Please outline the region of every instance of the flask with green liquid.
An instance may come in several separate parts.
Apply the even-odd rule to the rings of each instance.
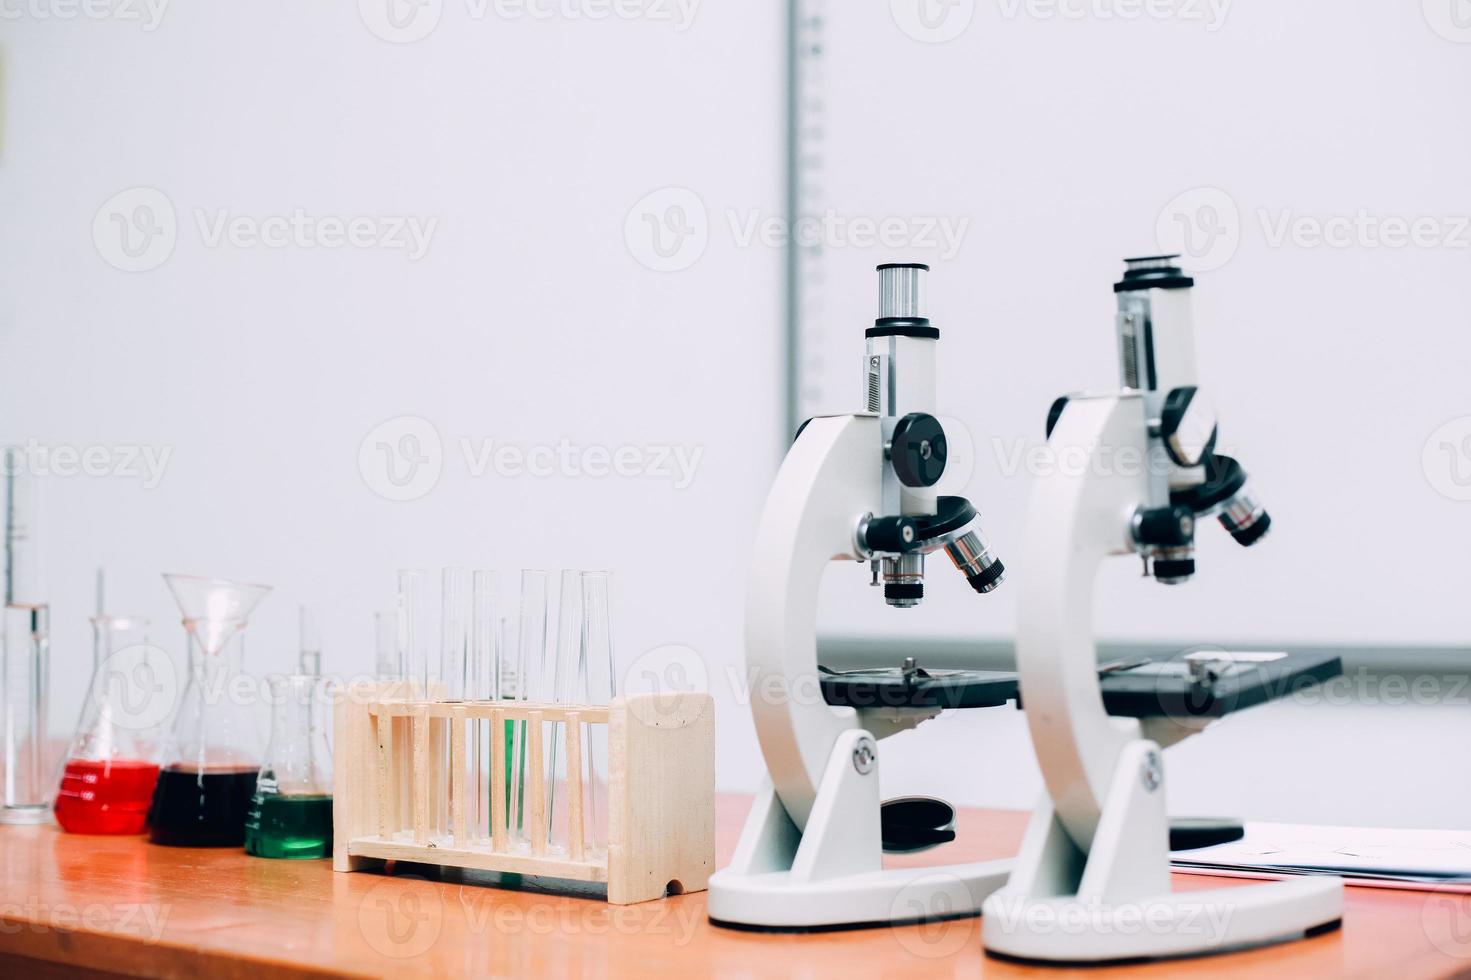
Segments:
[[[326,726],[331,714],[331,688],[323,678],[306,674],[270,677],[268,687],[272,698],[273,718],[270,740],[247,815],[245,848],[248,854],[268,858],[325,858],[332,854],[332,773]]]

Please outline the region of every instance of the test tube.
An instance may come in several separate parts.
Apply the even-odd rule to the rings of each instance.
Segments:
[[[442,570],[440,685],[432,696],[435,701],[461,702],[466,699],[468,644],[468,611],[467,574],[463,567],[451,566]],[[437,811],[436,824],[439,834],[450,832],[450,814],[452,782],[448,779],[452,766],[466,766],[467,759],[453,757],[453,726],[458,723],[449,718],[431,720],[431,730],[440,748],[440,764],[435,766],[436,785],[434,791]]]
[[[3,744],[4,777],[0,792],[0,822],[33,824],[49,821],[54,775],[46,763],[49,650],[49,608],[40,598],[36,527],[36,490],[34,477],[27,471],[23,453],[14,447],[4,451],[5,517],[5,597],[3,650],[0,654],[0,688],[4,691],[0,710],[0,740]]]
[[[492,681],[495,701],[515,700],[514,674],[513,628],[508,602],[496,615],[496,632],[497,656]],[[512,784],[514,739],[515,723],[507,720],[502,722],[502,729],[499,734],[502,741],[504,762],[503,785],[503,796],[499,803],[500,825],[508,831],[511,825],[510,816],[510,805],[513,799]]]
[[[580,620],[581,604],[579,571],[568,569],[561,573],[555,659],[553,663],[549,699],[559,704],[568,704],[575,700],[581,643]],[[566,761],[561,750],[562,722],[554,721],[546,724],[546,760],[547,820],[549,845],[555,848],[567,848],[572,833],[581,829],[569,827],[567,816],[568,808],[565,787],[559,790],[559,782],[566,779]]]
[[[497,683],[500,667],[500,651],[496,618],[495,575],[493,571],[475,570],[471,577],[471,642],[470,675],[467,681],[467,700],[487,701],[498,697]],[[491,812],[489,766],[491,755],[489,721],[472,720],[469,735],[470,756],[469,763],[473,793],[467,817],[472,823],[472,842],[482,842],[489,839]]]
[[[396,604],[397,645],[402,682],[397,696],[407,699],[424,698],[429,686],[428,629],[428,611],[424,593],[427,574],[421,570],[399,570]],[[395,719],[392,725],[392,752],[395,759],[405,761],[399,764],[397,831],[409,831],[413,824],[413,769],[407,762],[412,756],[412,731],[407,719]]]
[[[547,571],[526,569],[521,572],[521,595],[517,658],[515,673],[515,698],[525,702],[540,695],[541,678],[544,672],[547,631]],[[529,842],[525,823],[526,797],[529,786],[527,767],[527,721],[517,721],[514,730],[515,736],[510,761],[511,806],[509,816],[510,838],[520,845]]]
[[[468,635],[466,570],[462,567],[452,566],[444,569],[442,575],[442,616],[440,677],[443,688],[435,700],[462,701],[466,698],[467,661],[469,653]]]
[[[399,655],[407,688],[406,697],[422,697],[427,695],[429,680],[427,609],[424,592],[427,573],[421,570],[401,570],[398,574],[398,587],[396,613]]]
[[[603,571],[586,571],[581,574],[582,622],[578,686],[587,705],[610,705],[616,693],[611,616],[610,573]],[[608,725],[584,723],[584,745],[586,753],[586,767],[584,817],[584,838],[589,848],[595,851],[606,849],[608,837]]]

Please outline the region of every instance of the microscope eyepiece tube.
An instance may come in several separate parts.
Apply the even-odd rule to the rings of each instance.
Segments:
[[[1116,330],[1119,347],[1121,386],[1128,389],[1158,392],[1195,384],[1195,357],[1190,295],[1195,281],[1181,269],[1176,254],[1126,259],[1124,275],[1113,287],[1117,300]]]
[[[897,319],[920,320],[926,318],[925,305],[926,276],[930,268],[923,264],[885,264],[877,267],[880,279],[880,302],[879,319]]]
[[[891,263],[877,266],[879,281],[879,314],[873,325],[865,330],[864,402],[866,411],[893,419],[914,412],[934,414],[936,383],[935,348],[940,332],[929,320],[926,307],[928,266],[914,263]]]

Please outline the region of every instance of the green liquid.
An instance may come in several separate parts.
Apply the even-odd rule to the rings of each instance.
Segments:
[[[322,858],[331,856],[333,831],[332,799],[330,795],[313,796],[263,795],[258,793],[254,797],[246,817],[245,849],[248,854],[266,858],[288,859],[297,858]]]

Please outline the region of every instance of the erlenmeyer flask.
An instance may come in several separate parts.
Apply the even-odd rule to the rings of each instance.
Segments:
[[[270,738],[245,825],[245,852],[266,858],[323,858],[332,855],[332,762],[325,729],[330,712],[329,681],[308,674],[270,677],[269,686],[274,711]]]
[[[148,645],[147,620],[140,617],[100,615],[91,619],[94,632],[94,661],[92,679],[76,732],[69,748],[55,804],[56,821],[68,832],[88,834],[139,834],[145,830],[150,802],[154,792],[165,735],[163,724],[166,718],[153,699],[164,689],[158,680],[162,654]]]
[[[240,673],[245,631],[250,614],[270,589],[266,586],[181,575],[164,575],[182,613],[189,646],[189,672],[163,768],[158,779],[149,820],[151,837],[155,843],[185,846],[241,846],[244,842],[245,817],[254,792],[260,761],[257,733],[247,705],[239,701],[236,680]]]

